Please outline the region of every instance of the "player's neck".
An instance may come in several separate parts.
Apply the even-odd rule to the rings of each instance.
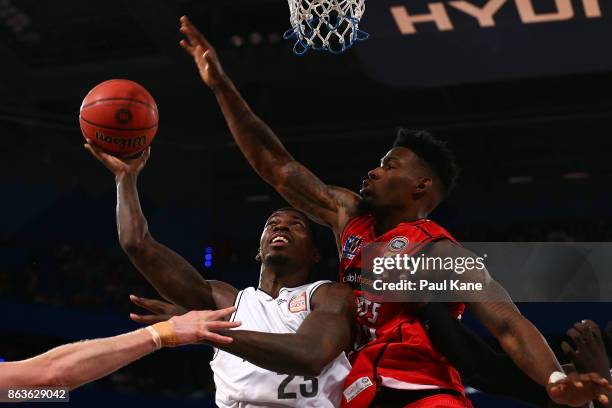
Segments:
[[[308,271],[298,271],[294,268],[291,270],[278,270],[281,268],[277,266],[274,267],[263,265],[262,266],[259,285],[259,289],[265,292],[274,298],[278,297],[280,289],[284,287],[291,288],[301,286],[307,283]]]
[[[402,208],[400,209],[386,209],[379,211],[373,211],[373,215],[375,219],[375,230],[377,235],[381,235],[396,227],[400,223],[412,222],[427,218],[429,213],[419,208],[409,208],[411,209]]]

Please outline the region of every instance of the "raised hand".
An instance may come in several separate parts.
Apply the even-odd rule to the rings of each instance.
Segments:
[[[188,312],[187,310],[174,304],[159,300],[138,297],[134,295],[130,295],[130,300],[136,305],[153,313],[150,315],[145,315],[130,313],[130,319],[136,322],[148,325],[169,320],[173,317],[182,315]]]
[[[128,174],[138,175],[145,165],[150,155],[150,147],[148,147],[143,151],[141,155],[135,158],[119,158],[106,153],[97,147],[89,140],[88,140],[84,147],[97,159],[117,177]]]
[[[596,372],[604,378],[610,380],[610,366],[608,357],[600,329],[597,324],[590,320],[583,320],[583,321],[575,323],[574,327],[569,329],[567,334],[572,340],[576,347],[576,350],[567,342],[563,342],[561,346],[564,352],[573,363],[577,371],[581,373]]]
[[[594,400],[606,406],[610,403],[606,393],[612,389],[607,380],[596,373],[580,374],[573,371],[565,378],[554,383],[548,384],[547,389],[548,394],[552,401],[557,404],[575,407],[580,407]]]
[[[241,322],[234,322],[224,321],[224,319],[232,314],[237,309],[233,306],[227,308],[214,311],[192,311],[180,316],[173,317],[168,321],[172,324],[178,345],[190,344],[198,342],[210,342],[218,344],[228,344],[232,342],[232,338],[215,333],[215,331],[225,330],[241,326]]]
[[[180,41],[181,47],[193,58],[198,68],[200,74],[204,82],[213,90],[221,83],[225,75],[213,47],[199,31],[189,20],[186,15],[180,18],[181,27],[180,32],[186,37]]]

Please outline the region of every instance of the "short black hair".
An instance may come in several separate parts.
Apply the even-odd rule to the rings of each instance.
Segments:
[[[432,172],[439,178],[442,183],[442,193],[445,198],[455,186],[459,170],[457,166],[454,153],[448,148],[446,142],[436,138],[429,132],[425,130],[413,130],[405,128],[399,128],[397,134],[393,147],[404,147],[409,149],[428,165]]]
[[[297,213],[301,215],[310,231],[313,242],[315,248],[319,248],[319,243],[314,223],[304,212],[300,210],[290,206],[285,206],[287,207],[282,207],[273,211],[268,218],[269,219],[275,214],[279,212],[292,211]]]

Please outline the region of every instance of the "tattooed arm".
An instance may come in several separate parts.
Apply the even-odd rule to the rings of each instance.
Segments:
[[[593,399],[607,398],[605,394],[609,389],[608,381],[597,373],[579,374],[572,373],[566,378],[551,382],[551,373],[562,372],[562,368],[545,339],[535,326],[521,314],[504,288],[492,278],[486,268],[476,266],[459,275],[453,271],[434,271],[439,280],[442,276],[456,278],[460,275],[463,282],[477,282],[482,284],[482,290],[465,291],[462,295],[467,307],[498,341],[502,348],[519,368],[536,383],[546,387],[549,397],[556,403],[579,407]],[[434,243],[428,252],[428,256],[446,258],[475,258],[474,254],[468,250],[449,241],[445,240]]]
[[[315,175],[291,156],[271,129],[258,117],[253,113],[230,79],[224,72],[213,48],[197,29],[186,17],[181,17],[181,31],[187,37],[180,42],[183,47],[194,59],[204,82],[213,90],[236,143],[253,168],[264,180],[270,184],[293,206],[303,211],[315,221],[332,229],[338,242],[341,233],[348,220],[357,213],[358,195],[346,189],[325,184]]]

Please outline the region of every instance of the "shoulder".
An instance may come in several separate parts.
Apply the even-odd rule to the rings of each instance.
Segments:
[[[346,210],[346,215],[351,216],[358,214],[358,208],[361,196],[353,191],[346,188],[332,185],[328,185],[328,190],[336,202],[342,207]]]
[[[441,258],[446,259],[451,258],[458,262],[460,259],[463,271],[460,273],[462,281],[471,282],[480,282],[485,286],[489,284],[492,279],[482,259],[472,252],[459,244],[448,239],[444,239],[430,243],[426,252],[427,256],[431,258]],[[458,277],[453,269],[446,269],[442,268],[432,272],[442,273],[441,277],[448,277],[449,274],[454,277]],[[468,262],[469,258],[472,261]],[[454,263],[458,266],[460,264]]]
[[[237,292],[237,296],[254,296],[257,292],[258,289],[254,287],[248,287],[238,291]]]
[[[355,298],[352,289],[348,285],[340,283],[328,281],[323,281],[312,294],[311,300],[312,310],[315,310],[323,308],[338,308],[351,307],[355,305]]]
[[[455,238],[444,228],[432,220],[427,219],[414,224],[414,227],[416,227],[431,239],[436,240],[441,240],[445,239],[453,242],[457,242]]]
[[[429,243],[427,253],[431,256],[442,256],[446,257],[453,256],[464,256],[473,255],[470,251],[448,238],[445,238]]]
[[[212,296],[216,307],[219,309],[232,306],[236,301],[238,295],[240,291],[231,285],[225,282],[216,280],[209,280],[207,281],[212,291]]]
[[[333,226],[336,233],[340,233],[345,227],[350,219],[360,215],[360,208],[361,196],[358,194],[346,188],[330,185],[328,185],[328,191],[330,196],[335,203],[335,206],[337,214],[336,225]]]
[[[374,217],[370,214],[361,214],[353,217],[348,220],[342,232],[342,236],[344,237],[348,234],[361,233],[369,228],[373,225],[374,221]]]

